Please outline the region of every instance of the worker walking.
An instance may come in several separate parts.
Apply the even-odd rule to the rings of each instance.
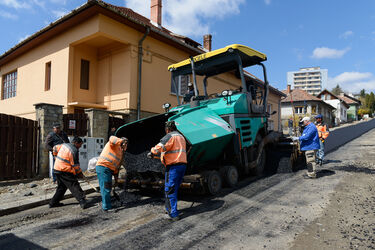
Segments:
[[[160,157],[161,161],[166,167],[165,176],[165,209],[168,214],[168,218],[174,221],[179,220],[179,214],[177,208],[177,198],[178,190],[182,182],[185,173],[187,161],[186,146],[186,142],[184,137],[178,132],[174,121],[167,121],[165,125],[165,130],[166,134],[160,141],[157,145],[153,147],[148,155],[149,158],[156,157]]]
[[[78,201],[82,209],[85,209],[87,206],[85,195],[78,181],[78,178],[84,178],[79,162],[79,149],[82,145],[83,141],[80,137],[74,137],[71,143],[66,143],[57,145],[53,147],[53,153],[56,158],[54,166],[54,172],[56,176],[57,182],[57,187],[55,195],[52,198],[49,204],[49,208],[56,207],[64,205],[60,201],[62,200],[67,189],[69,189],[72,194]]]
[[[124,153],[126,151],[128,143],[128,139],[124,137],[120,138],[114,136],[110,136],[109,140],[105,146],[97,162],[96,171],[99,183],[101,193],[102,201],[102,210],[105,212],[113,208],[112,207],[110,194],[112,189],[112,175],[114,176],[115,186],[118,184],[118,178],[119,168],[121,167]]]
[[[329,129],[327,125],[323,122],[323,118],[321,114],[319,114],[314,118],[316,119],[316,123],[315,124],[317,128],[319,136],[320,148],[317,152],[316,160],[319,165],[322,166],[324,158],[325,152],[324,153],[325,145],[325,141],[329,135]]]
[[[69,141],[68,137],[64,131],[62,131],[59,123],[54,123],[53,126],[53,131],[48,134],[45,141],[45,147],[49,152],[49,154],[53,156],[51,157],[50,158],[50,166],[52,166],[49,171],[52,171],[53,183],[56,183],[56,177],[53,171],[53,167],[55,162],[55,157],[53,154],[53,147],[57,145],[65,143],[69,143]]]
[[[294,137],[291,139],[295,140],[299,140],[300,142],[300,150],[305,152],[308,172],[307,170],[307,178],[316,178],[316,153],[320,148],[318,131],[315,125],[310,121],[310,117],[303,117],[302,121],[304,125],[304,129],[302,133],[302,136],[298,137]]]

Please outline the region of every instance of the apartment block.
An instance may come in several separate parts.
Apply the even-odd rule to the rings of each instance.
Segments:
[[[298,71],[287,72],[287,84],[292,86],[294,90],[295,89],[300,89],[305,90],[309,94],[314,95],[318,95],[326,85],[328,76],[328,69],[322,69],[319,67],[308,67],[306,68],[302,68]]]

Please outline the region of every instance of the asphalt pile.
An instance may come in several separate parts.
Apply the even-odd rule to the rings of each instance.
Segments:
[[[154,172],[163,173],[164,171],[164,167],[161,163],[159,159],[151,159],[147,158],[147,153],[150,151],[146,151],[136,155],[135,154],[131,154],[127,152],[125,152],[124,156],[124,160],[123,164],[127,172],[127,173],[136,172]]]
[[[138,194],[121,190],[122,191],[116,190],[117,198],[120,200],[114,199],[113,199],[112,203],[114,206],[115,207],[119,207],[129,203],[135,202],[140,200],[142,196]]]

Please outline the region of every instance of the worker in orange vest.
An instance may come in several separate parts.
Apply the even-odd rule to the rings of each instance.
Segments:
[[[146,155],[150,158],[156,157],[160,157],[161,161],[166,167],[165,176],[165,198],[166,202],[165,207],[167,212],[169,216],[167,218],[176,221],[179,219],[179,214],[177,208],[177,196],[178,190],[182,182],[185,173],[187,161],[186,145],[186,141],[184,137],[178,132],[174,121],[167,121],[165,125],[165,130],[166,134],[160,141],[157,145],[151,148],[151,152]]]
[[[72,194],[78,201],[82,209],[85,209],[87,206],[87,202],[85,198],[85,195],[78,181],[78,178],[84,178],[79,162],[79,149],[83,143],[82,139],[79,137],[74,137],[71,143],[66,143],[57,145],[53,147],[53,154],[56,158],[53,171],[56,176],[57,182],[57,187],[55,195],[52,198],[49,204],[49,208],[56,207],[64,205],[60,201],[62,200],[67,189],[69,189]]]
[[[323,164],[324,156],[325,139],[329,136],[329,129],[327,125],[323,122],[323,118],[322,115],[318,114],[315,118],[316,119],[316,123],[315,124],[317,128],[319,136],[320,142],[320,148],[317,152],[316,159],[318,164],[321,165]]]
[[[110,195],[112,187],[112,175],[114,176],[115,186],[118,184],[118,178],[119,168],[121,167],[124,153],[126,151],[128,143],[128,139],[124,137],[120,138],[114,136],[110,136],[109,140],[105,146],[97,162],[96,169],[98,179],[102,198],[102,209],[105,213],[112,208],[111,199]]]

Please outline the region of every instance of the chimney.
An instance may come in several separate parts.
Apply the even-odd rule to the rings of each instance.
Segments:
[[[162,0],[151,0],[151,22],[159,27],[161,27],[162,19]]]
[[[291,91],[291,85],[289,83],[287,86],[287,93],[288,95]]]
[[[203,45],[206,50],[211,51],[212,47],[212,35],[210,34],[206,34],[205,36],[204,34],[203,41]]]

